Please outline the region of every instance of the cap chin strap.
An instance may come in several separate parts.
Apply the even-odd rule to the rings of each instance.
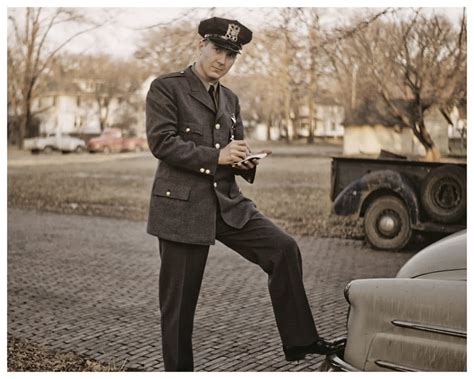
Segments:
[[[225,42],[233,47],[238,52],[240,52],[241,48],[240,46],[234,43],[228,38],[225,36],[224,36],[217,34],[206,34],[205,36],[204,34],[204,39],[208,39],[212,38],[220,40],[223,42]]]

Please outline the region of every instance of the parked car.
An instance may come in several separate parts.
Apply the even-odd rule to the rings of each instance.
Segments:
[[[148,149],[148,146],[146,138],[141,136],[133,136],[125,137],[123,134],[121,129],[115,128],[106,128],[100,136],[93,138],[88,141],[87,148],[90,152],[101,152],[105,153],[129,151],[139,152]]]
[[[328,356],[319,370],[326,371],[466,371],[467,313],[467,298],[466,229],[449,236],[429,246],[413,256],[399,271],[395,278],[387,279],[365,279],[350,281],[345,290],[345,297],[350,305],[347,323],[347,336],[339,352]]]
[[[29,150],[34,154],[40,153],[44,153],[48,154],[54,151],[60,151],[64,153],[74,152],[81,153],[86,151],[86,144],[84,140],[78,138],[72,137],[66,134],[56,133],[52,133],[44,136],[26,139],[24,141],[24,149]]]
[[[423,232],[444,234],[450,234],[466,228],[467,191],[466,180],[466,163],[458,161],[446,161],[432,162],[413,160],[384,150],[379,158],[333,157],[332,163],[331,188],[332,212],[337,215],[352,217],[363,217],[365,237],[370,246],[383,250],[399,250],[404,248],[410,241],[414,232],[423,233]]]

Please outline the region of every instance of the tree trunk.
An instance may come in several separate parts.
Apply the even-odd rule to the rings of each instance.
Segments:
[[[266,133],[266,137],[267,141],[271,141],[271,132],[272,122],[272,118],[270,115],[267,119],[266,126],[267,124]]]
[[[18,135],[18,145],[19,149],[23,149],[24,141],[27,131],[31,122],[31,91],[27,91],[27,95],[23,102],[23,110],[21,120],[19,124]]]
[[[437,161],[441,158],[439,150],[436,146],[427,129],[424,122],[423,114],[421,112],[421,116],[419,117],[418,124],[419,140],[426,150],[425,159],[429,161]]]
[[[432,146],[431,148],[426,148],[426,151],[425,160],[430,161],[439,161],[441,157],[439,150],[436,146]]]

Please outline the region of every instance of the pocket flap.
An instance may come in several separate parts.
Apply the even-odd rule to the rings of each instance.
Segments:
[[[169,198],[183,200],[188,201],[189,197],[191,186],[186,185],[177,183],[173,181],[159,178],[155,183],[153,190],[153,194],[159,196],[167,197]]]
[[[203,134],[201,125],[194,123],[184,123],[183,125],[183,129],[179,131],[179,133],[184,135],[191,134],[196,134],[202,136]]]

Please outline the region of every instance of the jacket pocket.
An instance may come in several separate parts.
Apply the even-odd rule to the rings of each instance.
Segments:
[[[183,123],[182,127],[180,128],[178,132],[181,137],[185,140],[189,140],[197,142],[201,142],[203,135],[202,129],[201,125],[200,125],[196,123]]]
[[[155,183],[153,190],[153,195],[170,198],[171,199],[175,199],[184,201],[188,201],[191,189],[191,186],[177,183],[174,181],[167,179],[158,178]]]

